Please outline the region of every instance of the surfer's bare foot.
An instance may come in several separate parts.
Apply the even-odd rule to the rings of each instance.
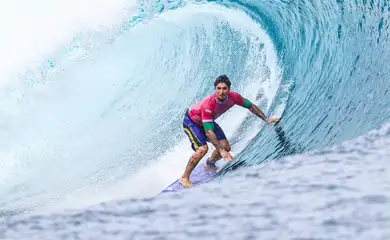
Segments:
[[[205,163],[204,166],[205,169],[212,170],[216,170],[219,168],[215,165],[215,161],[210,161],[210,159],[208,158]]]
[[[185,187],[191,187],[193,186],[190,180],[185,178],[181,177],[179,181],[180,183],[181,184]]]
[[[204,163],[204,168],[210,170],[216,170],[219,168],[216,166],[209,166],[208,164]]]

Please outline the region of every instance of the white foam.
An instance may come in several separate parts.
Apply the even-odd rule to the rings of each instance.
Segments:
[[[97,30],[109,27],[123,20],[123,12],[124,8],[128,9],[135,6],[135,0],[128,1],[126,0],[64,0],[60,1],[40,0],[14,0],[12,1],[2,1],[0,5],[0,28],[2,32],[0,40],[0,77],[2,82],[9,80],[9,75],[35,63],[43,60],[45,56],[70,42],[77,33],[85,31]]]

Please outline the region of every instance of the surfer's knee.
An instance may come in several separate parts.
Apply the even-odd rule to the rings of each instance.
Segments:
[[[221,140],[220,142],[223,148],[228,152],[231,150],[230,144],[225,140]]]
[[[202,145],[204,146],[199,147],[196,151],[191,157],[190,160],[190,164],[194,165],[196,166],[200,160],[201,159],[205,156],[208,151],[208,146],[206,145]]]
[[[208,151],[208,145],[204,145],[200,147],[199,147],[197,151],[201,156],[202,158]]]

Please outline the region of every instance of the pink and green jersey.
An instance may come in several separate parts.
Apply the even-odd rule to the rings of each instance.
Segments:
[[[238,105],[246,108],[250,108],[252,104],[249,100],[241,96],[239,93],[230,91],[227,97],[224,101],[221,101],[216,98],[215,93],[213,93],[199,101],[190,108],[189,113],[191,120],[200,126],[204,125],[203,126],[206,130],[215,128],[213,123],[215,119],[216,119],[228,110],[235,105]]]

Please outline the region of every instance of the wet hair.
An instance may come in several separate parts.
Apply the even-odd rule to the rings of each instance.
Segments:
[[[214,87],[215,87],[220,83],[225,83],[230,89],[231,83],[228,77],[224,74],[225,75],[221,75],[217,77],[214,83]]]

